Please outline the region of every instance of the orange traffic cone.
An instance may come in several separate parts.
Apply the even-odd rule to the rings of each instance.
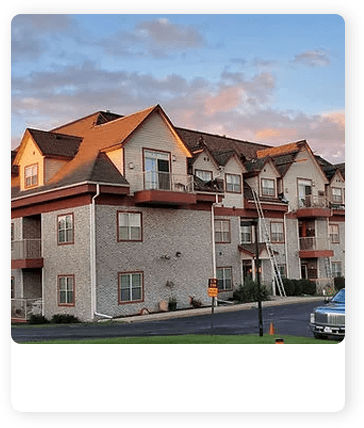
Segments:
[[[273,322],[271,322],[269,328],[269,335],[275,335],[275,331],[274,327]]]

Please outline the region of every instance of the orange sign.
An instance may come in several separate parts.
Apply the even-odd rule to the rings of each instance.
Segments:
[[[218,295],[218,288],[216,287],[209,287],[208,290],[208,296],[211,297],[217,297]]]

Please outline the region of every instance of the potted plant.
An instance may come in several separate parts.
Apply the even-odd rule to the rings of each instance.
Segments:
[[[177,305],[177,301],[176,297],[172,295],[172,289],[174,288],[174,284],[172,281],[168,281],[166,282],[166,286],[169,290],[169,294],[170,294],[168,301],[168,309],[169,311],[173,311],[176,310]]]
[[[171,311],[175,311],[177,307],[177,299],[174,297],[170,297],[168,301],[168,310]]]

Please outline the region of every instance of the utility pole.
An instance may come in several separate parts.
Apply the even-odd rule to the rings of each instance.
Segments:
[[[259,325],[259,334],[261,338],[263,335],[263,330],[262,309],[261,295],[260,276],[260,265],[259,252],[258,231],[258,220],[257,218],[254,222],[255,229],[255,233],[256,255],[256,277],[258,293],[258,303]]]

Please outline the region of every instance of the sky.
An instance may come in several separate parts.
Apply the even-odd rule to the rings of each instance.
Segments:
[[[12,148],[18,147],[26,127],[48,130],[99,110],[106,110],[125,115],[159,103],[174,125],[249,141],[275,145],[306,139],[315,153],[335,164],[345,161],[345,21],[340,15],[330,14],[267,14],[232,14],[114,15],[15,15],[11,25],[11,90]]]

